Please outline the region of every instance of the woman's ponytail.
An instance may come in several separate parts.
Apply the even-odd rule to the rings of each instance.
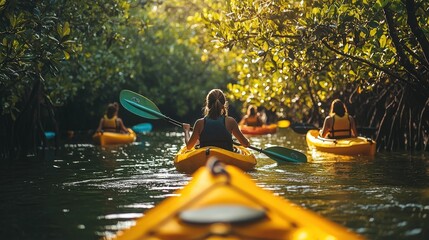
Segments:
[[[207,94],[204,110],[204,115],[214,119],[222,115],[227,116],[227,104],[226,99],[223,93],[220,89],[213,89]]]

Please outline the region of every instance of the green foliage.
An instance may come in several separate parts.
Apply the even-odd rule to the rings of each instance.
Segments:
[[[282,116],[289,116],[299,121],[308,117],[315,118],[311,121],[321,122],[331,99],[336,98],[353,101],[359,101],[367,107],[357,106],[363,109],[360,121],[386,128],[380,138],[389,139],[387,145],[394,146],[396,141],[408,142],[410,146],[417,144],[424,145],[421,136],[426,135],[427,123],[424,127],[421,122],[427,122],[425,103],[429,97],[428,68],[429,70],[428,15],[429,2],[425,1],[333,1],[322,1],[318,0],[298,1],[283,0],[273,1],[245,0],[231,0],[227,1],[203,1],[204,8],[200,15],[214,39],[215,47],[235,52],[234,64],[227,67],[231,74],[237,77],[237,81],[228,85],[234,99],[259,104],[275,110]],[[410,132],[408,141],[399,135],[394,141],[391,132],[395,127]],[[414,107],[406,117],[403,110],[406,105]],[[381,103],[393,109],[378,109]],[[399,93],[403,94],[400,101],[395,98]],[[379,110],[369,114],[368,109]],[[398,91],[398,85],[405,91]],[[389,119],[394,122],[389,127]],[[415,127],[410,126],[410,122],[414,122]],[[413,106],[413,101],[419,102]]]
[[[104,105],[108,102],[117,100],[120,90],[127,88],[137,91],[155,100],[161,107],[165,107],[178,115],[184,115],[200,108],[208,90],[212,88],[223,88],[228,80],[226,71],[210,60],[204,50],[199,48],[199,34],[187,23],[188,13],[193,11],[186,4],[181,6],[180,11],[175,12],[175,18],[171,18],[171,5],[152,1],[111,0],[83,1],[50,0],[30,2],[26,1],[0,1],[0,80],[1,118],[5,124],[1,126],[6,138],[12,138],[12,149],[34,147],[49,122],[55,122],[54,108],[68,113],[67,109],[80,109],[79,113],[70,118],[66,115],[61,126],[82,128],[95,127],[86,125],[87,119],[98,119]],[[33,140],[25,143],[19,141],[24,138]],[[22,129],[21,125],[30,126]],[[71,125],[69,121],[78,122]]]
[[[20,111],[17,104],[32,87],[33,82],[41,78],[48,91],[52,89],[59,91],[58,95],[69,92],[68,84],[63,84],[63,79],[58,77],[59,70],[69,63],[72,55],[80,54],[81,44],[103,26],[105,20],[110,16],[119,14],[119,10],[116,6],[116,1],[100,1],[96,3],[84,1],[38,1],[29,3],[28,1],[6,1],[0,16],[2,22],[1,27],[0,63],[2,67],[0,73],[2,82],[1,95],[3,104],[2,109],[2,114],[16,114]]]
[[[79,45],[80,51],[70,63],[61,70],[62,85],[67,88],[52,88],[51,95],[55,96],[57,105],[82,105],[86,108],[85,112],[93,117],[98,117],[102,110],[101,106],[110,101],[117,101],[118,94],[121,89],[130,89],[138,92],[154,100],[161,108],[170,110],[174,114],[181,116],[194,111],[199,111],[206,93],[211,88],[221,88],[226,85],[228,78],[224,70],[205,58],[199,45],[198,34],[187,22],[187,16],[193,6],[185,5],[179,7],[165,3],[159,4],[154,2],[149,5],[144,5],[133,3],[127,7],[128,11],[126,15],[108,21],[116,24],[104,24],[96,37],[89,37]]]
[[[11,140],[2,147],[3,152],[13,152],[34,153],[35,147],[43,137],[43,133],[47,119],[55,123],[55,117],[53,109],[53,103],[60,103],[75,93],[76,82],[62,76],[63,70],[75,63],[77,58],[82,51],[82,44],[93,37],[97,38],[107,21],[126,10],[118,6],[128,1],[111,0],[89,1],[70,1],[62,0],[40,1],[0,1],[0,75],[1,127],[2,137]]]
[[[374,85],[386,81],[385,69],[401,69],[396,58],[396,50],[389,35],[382,8],[389,4],[393,11],[400,11],[396,20],[405,26],[404,9],[399,2],[379,1],[375,2],[363,1],[353,1],[349,3],[318,1],[245,1],[231,0],[224,4],[205,12],[204,19],[208,20],[208,27],[214,31],[213,35],[218,43],[219,47],[238,48],[237,52],[243,52],[236,67],[238,82],[230,85],[230,90],[235,94],[235,98],[244,101],[257,101],[272,108],[286,107],[287,111],[296,112],[304,106],[303,113],[325,101],[334,93],[350,86],[351,83],[362,90],[371,90]],[[422,26],[427,26],[427,22],[423,22],[423,15],[420,19]],[[409,32],[404,30],[403,40]],[[366,60],[371,64],[363,64]]]
[[[200,108],[209,89],[214,88],[222,88],[226,82],[224,72],[211,62],[203,61],[202,53],[198,46],[190,26],[187,25],[186,18],[184,14],[189,12],[188,7],[184,5],[172,15],[169,13],[170,5],[164,3],[163,5],[150,8],[146,13],[147,26],[143,32],[138,32],[130,38],[137,39],[130,48],[133,49],[132,56],[135,66],[130,79],[136,90],[152,99],[156,100],[157,104],[163,105],[168,108],[176,109],[176,114],[182,115]]]
[[[411,99],[424,103],[428,97],[429,47],[427,41],[429,30],[429,2],[422,0],[393,1],[381,0],[324,1],[320,0],[297,1],[285,0],[268,1],[258,0],[183,0],[153,1],[121,0],[74,1],[60,0],[40,1],[0,0],[0,90],[2,129],[20,129],[20,126],[32,126],[39,132],[43,131],[45,110],[53,120],[53,109],[81,109],[80,114],[92,119],[98,118],[103,105],[110,101],[116,101],[120,90],[127,88],[138,92],[152,99],[163,109],[180,116],[200,109],[207,91],[213,88],[227,88],[230,100],[262,105],[284,117],[292,117],[297,121],[311,117],[316,122],[322,120],[330,100],[337,97],[356,101],[375,109],[382,105],[395,107],[389,112],[404,111],[404,106],[410,106]],[[427,115],[423,104],[419,104],[409,116],[423,116],[409,121],[409,117],[398,117],[384,110],[366,116],[365,124],[379,125],[390,118],[400,124],[412,122],[421,129]],[[414,97],[399,102],[395,98],[400,93]],[[17,138],[26,138],[24,133]]]

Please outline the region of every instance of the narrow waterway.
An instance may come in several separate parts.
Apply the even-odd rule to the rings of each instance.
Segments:
[[[117,231],[133,225],[135,219],[167,197],[172,196],[175,190],[181,188],[190,180],[191,176],[176,171],[172,160],[175,154],[183,144],[183,137],[179,129],[156,130],[138,137],[138,141],[129,145],[102,147],[93,145],[89,135],[63,141],[59,152],[49,149],[45,151],[45,158],[41,160],[30,158],[17,161],[5,161],[0,163],[0,235],[2,239],[98,239],[111,236]],[[334,155],[309,152],[305,142],[305,136],[294,133],[291,129],[281,129],[277,134],[251,138],[252,146],[264,148],[275,145],[296,149],[307,154],[309,162],[304,164],[278,163],[257,152],[258,163],[255,171],[249,172],[250,176],[262,187],[303,207],[309,209],[370,239],[429,239],[429,155],[425,153],[377,153],[375,157],[342,157]]]

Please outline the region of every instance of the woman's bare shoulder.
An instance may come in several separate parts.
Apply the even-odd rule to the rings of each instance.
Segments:
[[[198,125],[203,125],[204,123],[204,118],[200,118],[195,121],[195,126]]]
[[[237,120],[236,122],[235,118],[228,116],[226,117],[226,121],[231,122],[235,122],[236,124]]]

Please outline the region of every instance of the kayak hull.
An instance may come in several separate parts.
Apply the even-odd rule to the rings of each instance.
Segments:
[[[259,127],[254,126],[240,125],[239,127],[243,134],[254,135],[259,135],[272,134],[277,132],[277,124],[268,124],[270,125],[266,125],[258,126]]]
[[[342,155],[348,155],[352,156],[359,155],[365,155],[374,156],[376,151],[376,142],[370,139],[362,137],[349,138],[339,139],[331,139],[323,138],[319,137],[319,130],[309,130],[306,135],[306,141],[309,148],[319,151],[337,154]]]
[[[300,207],[257,186],[255,182],[246,174],[236,167],[227,165],[223,167],[221,171],[207,167],[199,169],[193,176],[191,181],[182,189],[176,191],[176,196],[168,198],[150,210],[142,217],[137,220],[135,225],[128,229],[118,232],[115,238],[119,240],[152,239],[268,239],[345,239],[352,240],[365,238],[352,232],[340,225],[326,219],[315,213]]]
[[[240,146],[234,146],[241,153],[233,152],[221,148],[215,147],[203,147],[195,149],[188,150],[185,146],[177,153],[174,159],[174,164],[178,171],[186,173],[191,173],[195,172],[198,168],[205,166],[209,158],[214,157],[218,159],[224,163],[229,165],[233,165],[245,171],[249,171],[255,168],[256,163],[256,159],[253,153],[244,147]]]
[[[93,136],[93,141],[97,144],[102,145],[100,146],[119,144],[125,144],[134,142],[136,139],[136,134],[132,129],[128,128],[129,133],[127,134],[118,133],[112,132],[105,132],[99,133],[101,132],[96,132]]]

